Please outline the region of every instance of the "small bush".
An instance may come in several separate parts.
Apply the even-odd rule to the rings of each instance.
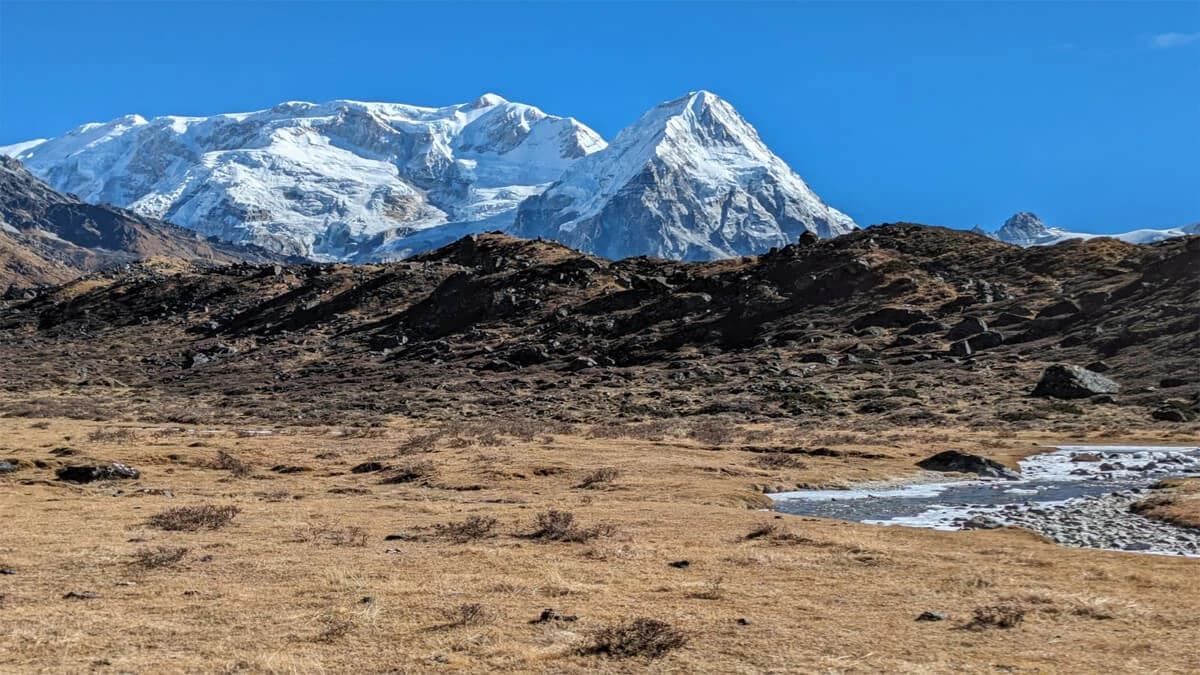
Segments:
[[[751,540],[767,538],[771,538],[780,533],[781,529],[779,525],[771,522],[767,522],[755,527],[743,537],[746,540]]]
[[[536,529],[529,537],[544,541],[585,542],[603,536],[611,535],[615,529],[610,525],[601,524],[588,528],[584,528],[577,523],[573,513],[551,509],[536,516],[535,525]]]
[[[228,471],[235,476],[240,477],[248,475],[251,471],[250,465],[236,457],[224,451],[218,451],[217,457],[212,464],[212,468],[219,470],[223,470]]]
[[[754,464],[761,468],[770,470],[787,469],[800,469],[805,468],[806,464],[791,454],[780,452],[773,452],[771,453],[764,453],[755,457]]]
[[[481,516],[472,516],[460,522],[436,525],[434,528],[437,536],[449,539],[457,543],[465,543],[470,541],[494,536],[494,529],[498,522],[496,518]]]
[[[996,605],[975,608],[973,620],[967,624],[967,628],[977,629],[994,628],[1008,629],[1016,627],[1023,622],[1026,614],[1025,609],[1012,605]]]
[[[405,440],[397,449],[395,454],[398,456],[434,452],[438,442],[446,436],[446,431],[439,430],[423,434],[418,434]]]
[[[689,431],[689,436],[695,440],[714,447],[726,444],[733,440],[735,433],[730,424],[716,420],[708,420],[695,424]]]
[[[603,628],[594,635],[591,644],[581,651],[586,654],[602,654],[617,658],[643,657],[648,658],[658,658],[670,651],[684,646],[687,642],[687,637],[683,632],[660,620],[645,618],[636,618],[631,621]]]
[[[707,582],[702,590],[693,594],[692,597],[699,599],[712,600],[717,600],[723,597],[724,592],[723,588],[724,576],[717,576]]]
[[[384,484],[397,484],[428,480],[432,478],[436,471],[435,465],[431,462],[427,461],[421,461],[408,464],[397,468],[388,476],[380,481]]]
[[[366,547],[369,537],[367,532],[364,528],[356,526],[349,526],[343,527],[335,525],[321,524],[309,524],[306,529],[302,530],[298,533],[298,539],[307,542],[342,547]]]
[[[178,547],[160,546],[156,548],[139,550],[134,554],[132,564],[147,569],[155,569],[169,567],[181,561],[188,552],[188,548]]]
[[[154,515],[149,519],[148,524],[153,527],[164,530],[173,531],[184,531],[215,530],[229,524],[241,510],[235,506],[227,506],[201,505],[203,506],[174,508]]]
[[[137,440],[137,433],[131,429],[123,428],[116,428],[118,429],[104,430],[98,429],[89,433],[87,437],[88,441],[99,443],[131,442]]]
[[[475,626],[485,625],[495,620],[495,614],[487,607],[480,603],[464,603],[442,611],[446,627]]]
[[[586,475],[580,483],[575,487],[586,489],[597,489],[608,486],[613,481],[620,475],[620,471],[614,467],[603,467],[595,470]]]

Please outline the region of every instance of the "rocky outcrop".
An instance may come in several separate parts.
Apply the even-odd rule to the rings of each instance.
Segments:
[[[1079,366],[1062,364],[1057,364],[1047,368],[1032,393],[1033,396],[1048,397],[1063,399],[1079,399],[1101,394],[1113,394],[1120,391],[1120,386],[1114,381],[1098,373]]]
[[[930,471],[954,473],[968,473],[990,478],[1000,478],[1014,480],[1019,479],[1020,475],[1015,471],[991,459],[955,450],[947,450],[920,461],[916,464],[922,468]]]

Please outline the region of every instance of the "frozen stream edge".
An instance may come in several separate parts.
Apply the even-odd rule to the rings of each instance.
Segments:
[[[1200,446],[1053,446],[1054,450],[1020,460],[1021,481],[982,479],[952,481],[862,484],[848,490],[807,490],[770,494],[779,512],[856,520],[864,523],[950,530],[984,529],[1015,525],[1038,532],[1066,546],[1200,557],[1200,529],[1184,528],[1131,513],[1128,506],[1146,497],[1144,490],[1160,479],[1200,474]],[[1097,455],[1101,461],[1079,461],[1090,455]],[[1052,495],[1075,495],[1065,499],[1051,499]],[[880,516],[893,506],[896,515]]]

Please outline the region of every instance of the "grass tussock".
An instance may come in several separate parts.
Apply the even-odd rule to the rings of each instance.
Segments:
[[[183,531],[192,532],[204,530],[216,530],[226,526],[233,520],[240,511],[239,507],[231,506],[200,505],[202,506],[173,508],[156,514],[149,519],[148,524],[155,528],[170,531]]]
[[[379,482],[386,484],[398,484],[429,481],[436,475],[436,466],[431,461],[420,461],[411,463],[395,468]]]
[[[212,463],[212,468],[229,472],[236,477],[243,477],[250,474],[252,469],[250,465],[242,460],[224,451],[218,451],[217,456]]]
[[[752,463],[760,468],[769,470],[790,469],[801,469],[806,468],[806,464],[798,458],[791,454],[779,452],[757,454]]]
[[[591,643],[580,651],[585,654],[604,655],[615,658],[659,658],[673,650],[681,648],[687,644],[688,638],[683,632],[664,621],[648,618],[635,618],[629,621],[606,627],[596,632],[592,637]]]
[[[1027,611],[1022,607],[1009,604],[976,607],[972,620],[966,624],[965,628],[979,630],[992,628],[1009,629],[1017,627],[1024,621]]]
[[[155,548],[142,549],[134,553],[131,564],[144,569],[156,569],[169,568],[180,562],[188,554],[188,549],[183,547],[160,546]]]
[[[583,489],[602,489],[610,486],[620,476],[620,471],[614,467],[603,467],[590,472],[582,480],[576,487]]]
[[[480,603],[473,602],[460,604],[442,611],[444,622],[443,627],[449,628],[486,625],[492,623],[496,620],[496,613],[488,607]]]

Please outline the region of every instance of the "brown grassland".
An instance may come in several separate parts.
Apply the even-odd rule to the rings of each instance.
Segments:
[[[1063,548],[1020,529],[947,533],[773,515],[762,486],[828,485],[905,476],[916,460],[950,446],[1011,461],[1053,440],[1186,442],[1160,431],[1141,438],[1053,438],[952,429],[863,433],[758,427],[733,430],[680,423],[613,428],[557,427],[519,420],[440,427],[403,423],[345,429],[278,426],[265,435],[240,427],[146,426],[61,419],[2,418],[0,456],[22,467],[0,481],[0,672],[385,672],[464,671],[979,672],[1200,672],[1198,560]],[[143,471],[140,480],[74,485],[54,480],[54,468],[91,460],[124,462]],[[744,450],[747,445],[862,450],[858,456],[778,456]],[[943,621],[915,621],[925,611],[945,613]],[[547,608],[562,616],[535,623]]]

